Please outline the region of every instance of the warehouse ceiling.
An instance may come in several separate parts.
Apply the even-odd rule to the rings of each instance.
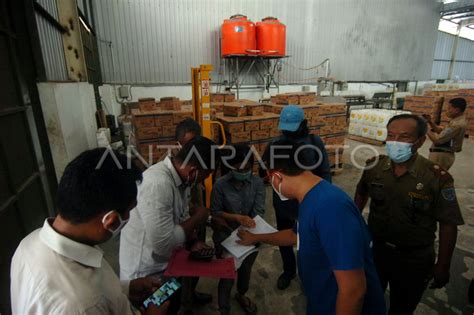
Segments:
[[[474,0],[460,0],[456,1],[448,0],[443,1],[443,3],[440,14],[442,19],[458,24],[460,24],[469,28],[474,29]]]

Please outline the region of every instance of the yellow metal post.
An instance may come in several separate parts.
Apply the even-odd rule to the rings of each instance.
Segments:
[[[210,72],[213,70],[212,65],[202,65],[198,68],[192,68],[191,71],[192,82],[193,112],[194,119],[202,126],[202,135],[207,138],[212,139],[212,130],[211,125],[215,124],[219,125],[223,141],[222,147],[227,143],[223,126],[220,122],[211,120],[210,95],[211,95]],[[210,208],[210,197],[212,189],[213,175],[212,173],[205,181],[206,197],[206,207]]]
[[[200,116],[203,136],[208,138],[212,138],[211,131],[211,121],[210,98],[211,91],[210,84],[210,71],[212,71],[212,65],[201,65],[199,70],[200,72],[199,88],[200,92],[201,107],[200,110]],[[210,209],[210,195],[211,195],[213,179],[212,180],[213,173],[205,180],[206,198],[206,207]]]

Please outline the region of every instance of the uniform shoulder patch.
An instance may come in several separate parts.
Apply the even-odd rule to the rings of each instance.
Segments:
[[[379,164],[380,160],[381,160],[385,157],[382,155],[376,155],[366,160],[366,162],[365,169],[367,170],[372,168]]]
[[[366,164],[369,165],[376,163],[377,163],[387,157],[386,155],[376,155],[366,160]]]
[[[456,196],[455,189],[452,187],[448,188],[445,188],[441,190],[442,197],[447,201],[452,201],[456,200]]]
[[[430,167],[430,169],[434,174],[436,177],[444,180],[448,179],[452,179],[452,177],[447,170],[446,170],[437,164],[433,163]]]
[[[376,162],[377,157],[378,156],[375,156],[366,160],[366,164],[372,164],[375,160]]]

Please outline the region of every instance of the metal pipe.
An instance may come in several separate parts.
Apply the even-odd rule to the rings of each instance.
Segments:
[[[456,36],[454,40],[451,57],[448,74],[448,78],[446,79],[451,80],[452,78],[452,77],[454,69],[454,65],[456,61],[456,57],[458,44],[459,37],[462,26],[460,23],[457,28],[457,31]]]

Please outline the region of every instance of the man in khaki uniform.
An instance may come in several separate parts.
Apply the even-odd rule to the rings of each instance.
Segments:
[[[450,174],[438,165],[416,153],[426,139],[427,123],[420,116],[403,114],[392,118],[388,123],[387,150],[388,156],[382,156],[367,161],[367,166],[357,187],[355,201],[362,212],[370,196],[371,200],[368,224],[373,237],[374,260],[383,290],[390,284],[390,314],[412,314],[416,308],[430,279],[434,278],[431,288],[442,288],[449,280],[450,263],[457,236],[457,225],[463,224],[463,220],[456,197],[453,180]],[[438,223],[439,223],[439,248],[437,260],[434,249],[434,241]]]
[[[455,152],[461,152],[467,123],[464,113],[466,106],[466,102],[464,98],[454,98],[449,102],[446,114],[451,119],[447,127],[444,129],[433,123],[429,116],[425,116],[432,130],[429,130],[427,134],[433,143],[430,149],[429,159],[447,170],[453,165],[455,158]]]

